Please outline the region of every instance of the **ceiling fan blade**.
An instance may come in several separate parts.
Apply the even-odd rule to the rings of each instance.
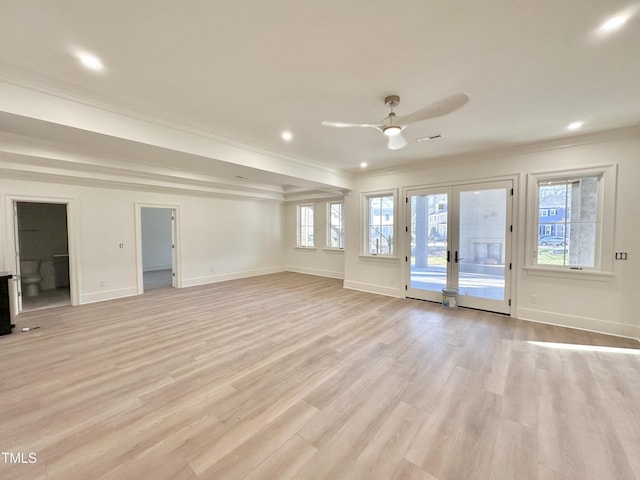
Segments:
[[[359,124],[340,122],[323,121],[321,125],[325,126],[342,128],[349,127],[358,127],[373,128],[380,129],[382,125],[370,124]]]
[[[452,112],[460,108],[469,101],[469,96],[464,93],[457,93],[433,103],[411,114],[397,118],[396,120],[399,125],[407,126],[413,123],[428,119],[442,116]]]
[[[391,136],[389,136],[387,147],[390,150],[396,150],[404,148],[407,144],[407,140],[403,137],[401,133]]]

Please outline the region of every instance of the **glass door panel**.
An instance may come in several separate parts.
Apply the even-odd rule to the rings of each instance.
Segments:
[[[442,288],[446,287],[448,271],[447,266],[448,251],[447,246],[448,224],[448,193],[436,191],[432,193],[422,191],[409,195],[409,212],[410,256],[409,260],[410,280],[407,290],[409,296],[422,299],[440,301]]]
[[[467,190],[459,191],[459,218],[457,260],[457,286],[460,297],[464,296],[503,302],[505,298],[505,276],[507,232],[507,188]],[[462,300],[461,304],[469,303]]]
[[[509,314],[510,242],[511,206],[512,181],[497,181],[479,184],[451,186],[434,189],[418,189],[407,192],[407,225],[409,254],[407,258],[408,267],[407,297],[440,302],[442,298],[442,288],[458,288],[458,305],[467,307]]]

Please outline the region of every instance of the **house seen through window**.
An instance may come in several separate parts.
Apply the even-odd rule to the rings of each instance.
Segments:
[[[302,247],[314,247],[314,204],[300,204],[297,209],[297,246]]]
[[[374,255],[394,255],[394,243],[393,239],[394,229],[394,198],[392,194],[383,194],[381,195],[371,195],[366,197],[367,221],[366,253]]]
[[[328,212],[327,246],[330,248],[344,249],[344,224],[343,220],[344,214],[344,203],[340,201],[338,202],[330,202],[327,204]]]
[[[600,176],[586,176],[588,177],[545,180],[538,181],[538,207],[539,215],[537,225],[537,264],[576,267],[597,267],[597,234],[600,227],[598,223]]]

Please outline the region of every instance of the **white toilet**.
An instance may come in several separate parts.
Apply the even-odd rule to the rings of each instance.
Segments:
[[[39,272],[41,260],[26,260],[21,262],[21,276],[22,290],[24,295],[30,297],[39,295],[40,291],[40,283],[42,279]]]

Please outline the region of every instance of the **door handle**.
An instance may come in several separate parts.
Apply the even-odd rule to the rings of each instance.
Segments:
[[[458,251],[455,251],[455,263],[458,263],[459,260],[458,255]]]
[[[447,263],[450,263],[451,259],[451,251],[449,250],[447,250]]]

